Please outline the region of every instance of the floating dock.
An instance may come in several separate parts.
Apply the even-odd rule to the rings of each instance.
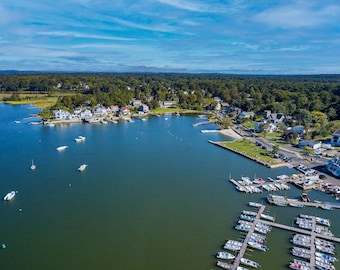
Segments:
[[[260,222],[267,225],[281,229],[291,231],[310,236],[311,238],[310,256],[309,261],[311,269],[316,269],[316,252],[315,239],[318,238],[334,242],[340,243],[340,238],[315,232],[317,225],[316,216],[310,216],[312,225],[311,230],[294,227],[285,225],[271,221],[265,220],[261,217],[266,207],[263,205],[257,209],[258,210],[253,222],[246,235],[243,241],[243,243],[235,259],[230,265],[230,270],[237,270],[243,257],[245,253],[248,248],[248,243],[252,236],[255,231],[256,225]]]

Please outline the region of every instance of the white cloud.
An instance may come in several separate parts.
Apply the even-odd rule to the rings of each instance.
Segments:
[[[295,4],[278,7],[266,10],[260,13],[255,16],[255,20],[268,24],[274,27],[288,28],[305,27],[312,27],[327,23],[333,24],[338,23],[338,18],[340,11],[340,6],[313,6],[304,1],[300,1]]]
[[[49,36],[56,37],[56,36],[67,37],[83,38],[90,39],[96,39],[109,40],[128,41],[135,40],[134,38],[130,38],[120,37],[105,35],[93,35],[79,32],[59,31],[49,31],[45,32],[38,32],[37,35]]]

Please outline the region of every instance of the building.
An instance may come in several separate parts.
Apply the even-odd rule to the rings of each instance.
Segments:
[[[138,112],[148,113],[149,111],[149,107],[147,105],[143,104],[141,104],[138,108]]]
[[[331,139],[331,145],[334,146],[340,146],[340,129],[338,130],[337,130],[332,134]]]
[[[71,113],[65,110],[60,109],[58,110],[54,110],[53,113],[54,119],[59,120],[65,120],[69,118],[71,114]]]
[[[320,148],[322,144],[321,141],[317,142],[309,140],[300,140],[299,143],[299,148],[303,148],[307,146],[310,147],[315,150],[316,149]]]
[[[331,172],[333,175],[339,177],[340,175],[340,157],[336,157],[336,158],[331,159],[326,166],[327,171]]]
[[[161,100],[159,103],[160,107],[168,108],[173,107],[175,107],[176,103],[176,101],[165,101],[161,102]]]

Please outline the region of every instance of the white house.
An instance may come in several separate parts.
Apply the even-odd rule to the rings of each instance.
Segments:
[[[338,130],[337,130],[332,134],[331,139],[331,145],[334,146],[340,146],[340,129]]]
[[[83,119],[87,119],[91,117],[92,117],[92,112],[90,110],[84,109],[86,110],[82,110],[80,113],[80,118]]]
[[[160,101],[159,103],[160,107],[171,108],[169,107],[174,107],[176,105],[176,101]]]
[[[65,110],[59,109],[60,110],[55,110],[53,111],[54,119],[60,120],[64,120],[69,119],[67,118],[71,115],[70,112],[69,112]]]
[[[138,111],[141,112],[145,113],[149,112],[149,106],[145,105],[146,104],[142,104],[138,107]]]
[[[99,104],[95,106],[92,110],[93,115],[98,116],[104,116],[108,114],[106,107],[105,107],[102,105]]]

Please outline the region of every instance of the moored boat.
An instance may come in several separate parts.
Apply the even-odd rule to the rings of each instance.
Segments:
[[[32,169],[30,170],[35,170],[36,169],[36,165],[34,163],[32,159],[32,163],[30,168]]]
[[[9,201],[13,199],[15,197],[16,193],[15,191],[12,191],[8,193],[4,196],[3,200],[4,198],[4,201]]]
[[[246,258],[241,258],[240,261],[242,264],[255,268],[261,267],[260,266],[260,264],[256,262]]]
[[[228,252],[219,252],[216,254],[216,258],[221,259],[230,260],[235,259],[235,255],[232,254]]]
[[[67,146],[60,146],[55,149],[58,151],[62,151],[67,149],[69,147]]]
[[[78,169],[78,171],[84,171],[88,165],[86,164],[82,164]]]

